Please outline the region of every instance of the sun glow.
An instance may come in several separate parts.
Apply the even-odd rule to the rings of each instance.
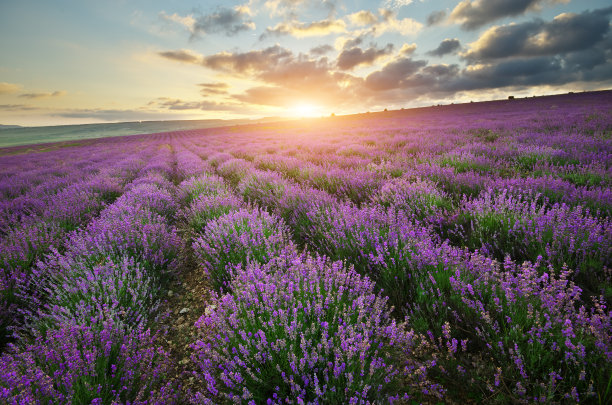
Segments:
[[[290,112],[292,116],[301,117],[301,118],[321,116],[321,107],[313,104],[305,103],[301,103],[295,105],[290,108]]]

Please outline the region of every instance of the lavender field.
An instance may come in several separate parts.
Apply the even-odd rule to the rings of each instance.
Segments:
[[[359,115],[99,139],[46,150],[0,149],[0,402],[10,404],[172,404],[597,403],[612,403],[612,134],[612,92],[606,91],[363,114]]]

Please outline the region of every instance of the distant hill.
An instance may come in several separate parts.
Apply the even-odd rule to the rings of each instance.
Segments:
[[[260,119],[249,119],[227,120],[218,119],[198,120],[145,121],[101,124],[89,124],[34,127],[22,127],[14,125],[0,125],[0,148],[5,147],[46,143],[120,136],[142,134],[147,134],[171,131],[189,130],[228,126],[280,121],[284,119],[277,117],[269,117]]]
[[[21,126],[17,125],[6,125],[0,124],[0,130],[9,129],[21,128]]]

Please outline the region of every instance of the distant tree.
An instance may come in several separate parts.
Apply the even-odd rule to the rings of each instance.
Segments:
[[[508,96],[508,100],[513,100],[514,98],[514,96],[510,95],[512,96]]]

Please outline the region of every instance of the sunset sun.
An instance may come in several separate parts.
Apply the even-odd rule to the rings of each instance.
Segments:
[[[290,107],[289,111],[292,116],[303,118],[309,118],[319,116],[322,114],[322,107],[308,102],[304,102],[302,103],[298,103]]]

